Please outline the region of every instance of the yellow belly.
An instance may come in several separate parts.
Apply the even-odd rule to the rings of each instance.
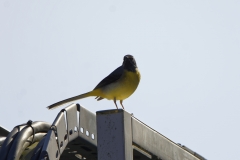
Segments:
[[[124,70],[124,72],[121,78],[115,82],[110,84],[106,86],[101,89],[102,94],[101,97],[110,100],[114,100],[112,99],[116,98],[116,100],[123,100],[129,97],[136,89],[137,88],[140,81],[140,74],[137,68],[137,70],[136,72],[132,72]]]

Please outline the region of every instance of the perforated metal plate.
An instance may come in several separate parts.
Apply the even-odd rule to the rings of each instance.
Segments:
[[[57,139],[60,152],[61,155],[67,145],[68,143],[68,138],[66,126],[65,117],[64,112],[60,112],[54,122],[52,126],[53,129],[56,130]]]
[[[79,123],[78,116],[79,112],[77,111],[77,107],[79,107],[75,104],[73,104],[69,106],[64,109],[66,113],[67,126],[68,140],[70,142],[78,137],[79,129]]]
[[[55,134],[53,130],[49,130],[46,136],[42,150],[41,154],[40,155],[40,159],[52,160],[56,160],[60,159],[60,153],[56,139]]]

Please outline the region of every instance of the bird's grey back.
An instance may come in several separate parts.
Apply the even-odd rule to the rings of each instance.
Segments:
[[[122,67],[124,66],[121,66],[116,69],[101,81],[94,89],[94,90],[100,88],[116,81],[122,76],[124,68]]]

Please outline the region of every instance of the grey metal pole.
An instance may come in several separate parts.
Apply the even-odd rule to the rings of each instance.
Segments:
[[[132,136],[131,121],[131,115],[120,108],[119,110],[115,110],[99,111],[97,113],[97,137],[98,160],[133,160]]]

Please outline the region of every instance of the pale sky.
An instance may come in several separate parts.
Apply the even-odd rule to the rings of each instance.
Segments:
[[[0,0],[0,71],[1,75],[0,82],[0,125],[10,130],[15,126],[26,122],[30,119],[34,121],[45,121],[52,123],[58,113],[64,106],[52,111],[46,110],[47,106],[60,100],[92,90],[101,80],[116,68],[122,64],[123,56],[131,53],[135,58],[142,76],[139,87],[133,95],[124,101],[126,111],[132,113],[139,119],[175,142],[185,145],[208,159],[215,160],[235,160],[240,159],[239,155],[240,133],[239,125],[240,119],[240,55],[240,1],[235,0],[191,1],[165,1],[157,0],[145,1],[141,0],[123,1],[94,0],[90,1],[78,0],[65,1],[61,0],[43,0],[39,1],[25,0]],[[98,102],[91,97],[77,101],[90,111],[95,112],[100,110],[115,109],[113,101],[103,100]]]

